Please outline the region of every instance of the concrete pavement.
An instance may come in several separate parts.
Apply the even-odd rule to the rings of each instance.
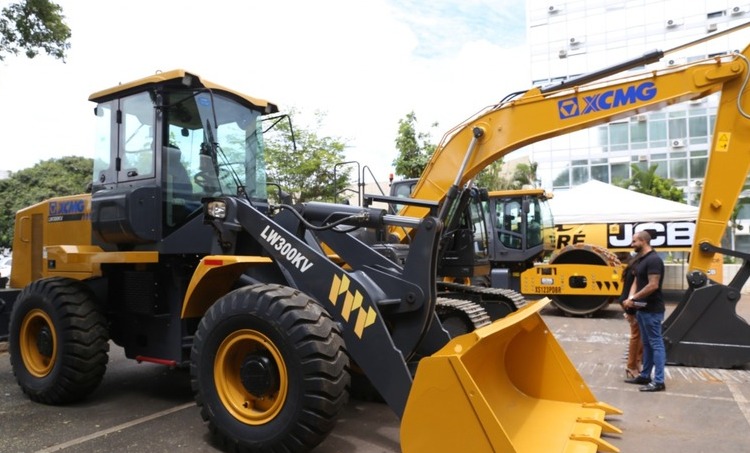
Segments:
[[[541,311],[544,319],[598,399],[624,410],[624,415],[612,418],[612,423],[624,430],[623,434],[604,438],[624,452],[655,453],[734,453],[750,449],[750,369],[724,370],[668,366],[667,371],[667,392],[651,394],[639,393],[636,386],[624,384],[624,355],[627,344],[628,327],[618,306],[612,305],[593,318],[569,318],[550,306]],[[0,453],[46,453],[59,451],[67,453],[120,452],[217,452],[193,402],[187,372],[150,364],[138,364],[123,357],[121,349],[113,347],[108,371],[101,386],[85,402],[63,407],[51,407],[30,402],[15,384],[7,353],[0,353]],[[332,434],[316,449],[314,453],[399,453],[399,422],[386,405],[352,400],[342,414]],[[750,299],[746,295],[740,303],[739,313],[750,313]],[[544,434],[544,426],[539,426],[540,435]]]

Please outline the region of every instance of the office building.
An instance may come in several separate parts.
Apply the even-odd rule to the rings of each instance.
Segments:
[[[653,49],[666,51],[750,21],[750,2],[722,0],[661,1],[653,0],[527,0],[528,45],[530,50],[531,73],[534,85],[545,85],[599,69],[639,56]],[[691,101],[547,140],[524,148],[531,160],[538,163],[538,175],[543,187],[553,190],[564,190],[594,179],[609,183],[631,177],[632,163],[645,170],[656,163],[658,175],[673,180],[684,192],[687,203],[696,204],[705,171],[719,95],[715,94],[701,100]],[[669,53],[660,62],[649,65],[648,69],[667,68],[742,49],[750,40],[750,27],[728,36],[723,36],[692,47]]]

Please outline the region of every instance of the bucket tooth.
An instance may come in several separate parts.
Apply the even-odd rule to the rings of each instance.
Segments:
[[[523,453],[556,452],[573,453],[618,452],[617,448],[600,438],[603,432],[619,433],[618,429],[604,420],[608,414],[621,414],[620,410],[597,400],[538,312],[549,303],[549,298],[529,304],[517,311],[473,332],[456,337],[433,355],[423,358],[419,363],[401,423],[401,445],[403,453],[454,453],[458,451],[477,453]],[[540,426],[545,432],[540,436]]]
[[[601,419],[589,417],[579,417],[577,421],[580,423],[589,423],[594,424],[600,426],[603,432],[621,434],[622,430],[613,425],[606,421]]]
[[[622,415],[623,411],[620,409],[608,404],[608,403],[598,401],[594,403],[585,403],[583,406],[587,408],[593,408],[602,410],[608,415]]]
[[[591,436],[587,434],[572,434],[569,439],[575,442],[565,450],[565,453],[574,453],[591,451],[594,452],[603,452],[618,453],[620,450],[610,443],[597,436]],[[576,445],[577,442],[587,443],[589,445]]]

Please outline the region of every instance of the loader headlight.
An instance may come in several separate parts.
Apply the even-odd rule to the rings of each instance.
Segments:
[[[227,214],[226,209],[226,202],[218,200],[214,200],[208,202],[206,206],[206,215],[211,218],[221,220],[225,219]]]

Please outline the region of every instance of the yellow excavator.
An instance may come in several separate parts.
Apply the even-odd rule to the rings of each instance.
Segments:
[[[747,27],[743,24],[714,35],[665,51],[655,51],[617,65],[551,85],[513,94],[497,104],[489,107],[445,134],[412,192],[415,200],[440,200],[443,210],[452,205],[443,200],[454,200],[482,169],[507,154],[534,142],[679,103],[699,99],[720,91],[721,99],[717,115],[690,257],[688,278],[689,290],[663,326],[670,363],[711,367],[734,367],[750,362],[750,325],[735,313],[741,287],[750,275],[749,255],[720,247],[721,239],[744,184],[750,164],[750,156],[745,149],[750,143],[750,99],[747,95],[749,49],[730,52],[682,65],[636,71],[641,67],[658,62],[665,55]],[[616,267],[594,263],[585,265],[576,264],[571,272],[557,272],[554,265],[535,266],[524,273],[536,289],[535,293],[548,295],[580,288],[584,279],[587,285],[608,289],[612,296],[621,292],[621,276]],[[707,277],[716,253],[738,257],[744,260],[742,269],[728,286]],[[419,217],[430,211],[423,206],[406,203],[400,215]],[[409,242],[409,231],[395,227],[391,232],[403,242]]]

